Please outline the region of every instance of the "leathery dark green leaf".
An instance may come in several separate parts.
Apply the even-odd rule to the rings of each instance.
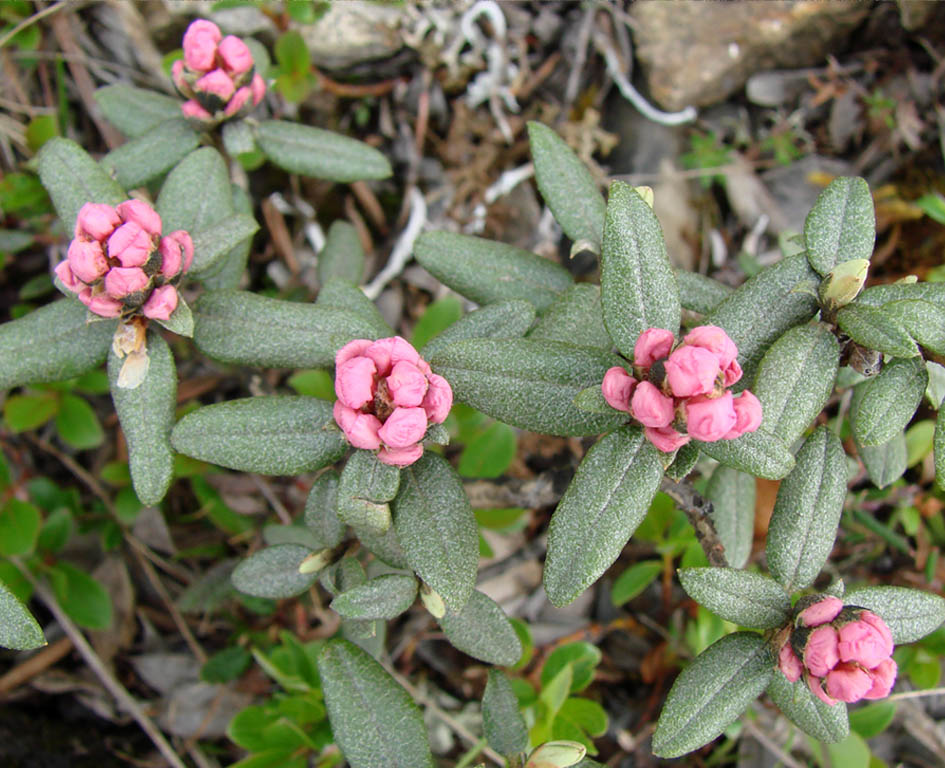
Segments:
[[[860,305],[855,302],[840,308],[837,314],[837,324],[849,337],[862,346],[896,357],[914,357],[919,355],[919,349],[902,324],[892,314],[885,311],[883,307],[878,308]]]
[[[527,748],[528,736],[526,725],[519,709],[517,698],[507,677],[501,670],[489,669],[482,702],[483,728],[489,746],[501,754],[507,756],[522,752]]]
[[[119,184],[128,189],[136,187],[156,178],[173,167],[199,145],[200,136],[187,122],[183,117],[175,117],[158,124],[145,133],[112,150],[103,157],[101,161],[103,168],[114,173]]]
[[[702,314],[708,314],[732,293],[732,288],[716,280],[701,274],[684,270],[676,270],[675,274],[680,294],[680,302],[683,308]]]
[[[391,619],[408,610],[415,600],[417,592],[417,581],[412,575],[396,574],[385,574],[369,580],[363,584],[341,592],[331,603],[331,607],[343,617],[358,619]]]
[[[301,574],[298,570],[300,564],[312,551],[307,547],[295,544],[280,544],[257,551],[237,566],[231,577],[233,585],[239,591],[252,596],[274,599],[282,599],[296,596],[307,590],[316,580],[318,573]]]
[[[493,303],[470,312],[448,327],[428,342],[421,351],[423,358],[428,359],[452,344],[462,340],[474,338],[520,338],[531,327],[536,315],[535,307],[527,301],[517,299]]]
[[[687,594],[710,611],[721,618],[743,626],[758,629],[774,629],[788,623],[791,606],[790,597],[780,585],[768,576],[735,568],[701,567],[680,569],[678,573],[681,585]]]
[[[779,672],[774,673],[766,691],[773,701],[788,719],[809,735],[826,743],[834,743],[842,741],[849,735],[849,719],[846,705],[841,701],[833,706],[827,705],[811,693],[806,683],[802,680],[791,683]]]
[[[586,283],[579,283],[568,289],[546,310],[536,325],[528,334],[528,339],[557,341],[611,351],[613,343],[603,323],[600,289],[594,285]]]
[[[747,433],[732,440],[720,440],[713,442],[705,442],[695,441],[703,453],[725,465],[762,478],[776,480],[784,477],[794,468],[794,458],[789,448],[782,439],[767,432],[763,426],[754,432]]]
[[[880,616],[889,627],[895,644],[899,645],[916,641],[938,628],[945,620],[945,599],[935,593],[901,587],[882,585],[848,591],[844,597],[844,604],[862,607],[870,610]]]
[[[921,358],[895,358],[887,363],[877,376],[857,386],[864,388],[852,421],[853,432],[857,441],[863,445],[879,445],[890,441],[907,426],[920,403],[928,382],[927,370]]]
[[[476,659],[488,663],[506,666],[514,665],[522,655],[521,643],[509,620],[499,606],[491,598],[475,589],[461,610],[455,613],[449,611],[438,620],[447,638],[453,646]]]
[[[723,546],[726,561],[732,568],[743,568],[751,552],[754,529],[756,482],[754,476],[720,464],[713,471],[705,491],[706,498],[712,502],[712,513],[711,518]]]

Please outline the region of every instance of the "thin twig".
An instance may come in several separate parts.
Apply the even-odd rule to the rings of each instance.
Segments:
[[[421,192],[414,188],[409,191],[410,209],[410,216],[402,233],[392,251],[388,262],[369,285],[363,289],[367,297],[372,300],[376,299],[388,283],[402,272],[404,267],[411,257],[415,242],[427,220],[427,208],[425,200]]]
[[[712,503],[704,498],[688,483],[674,481],[664,476],[661,485],[661,490],[672,498],[680,509],[685,512],[705,553],[710,565],[717,567],[727,567],[728,563],[725,557],[725,549],[719,537],[711,518],[712,508]]]
[[[173,768],[186,768],[185,764],[178,756],[161,731],[148,716],[141,706],[107,668],[80,630],[63,610],[53,595],[33,575],[29,570],[17,562],[16,564],[23,576],[33,584],[36,594],[53,615],[87,665],[103,685],[117,701],[122,709],[130,714]]]
[[[264,479],[258,475],[251,473],[250,477],[252,481],[275,512],[281,523],[285,525],[292,525],[292,520],[291,515],[286,508],[276,496],[272,489]]]
[[[748,717],[743,717],[741,721],[743,726],[746,731],[788,768],[805,768],[804,766],[789,755],[766,734],[752,721]]]
[[[894,694],[887,697],[887,701],[893,701],[928,697],[945,695],[945,687],[933,688],[935,689],[906,691]]]
[[[0,695],[10,692],[55,664],[70,652],[73,646],[70,638],[66,636],[47,646],[10,670],[0,678]]]

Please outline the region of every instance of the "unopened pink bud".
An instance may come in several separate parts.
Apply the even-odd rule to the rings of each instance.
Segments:
[[[695,328],[686,335],[683,343],[690,346],[703,348],[715,354],[718,360],[720,369],[724,370],[734,361],[738,353],[737,347],[724,330],[716,326],[707,325]]]
[[[635,388],[630,403],[631,414],[642,424],[647,427],[659,428],[668,427],[674,417],[674,404],[673,399],[662,394],[657,387],[648,381],[641,381]]]
[[[377,368],[369,357],[359,356],[347,360],[337,368],[335,382],[335,391],[340,401],[346,406],[353,409],[357,409],[373,401],[376,389],[374,377]]]
[[[855,702],[863,698],[871,689],[873,685],[873,679],[867,671],[855,664],[841,663],[834,667],[826,676],[826,690],[828,695],[834,699],[849,703]]]
[[[192,240],[188,232],[181,230],[177,230],[165,236],[160,242],[159,251],[162,257],[161,272],[167,279],[171,279],[180,273],[188,271],[192,263],[194,250]]]
[[[364,354],[373,360],[377,366],[378,375],[385,376],[389,374],[393,365],[398,362],[405,361],[417,365],[420,358],[419,353],[402,337],[397,336],[381,339],[374,342],[365,350]]]
[[[71,269],[67,260],[61,262],[55,267],[54,272],[62,284],[68,289],[76,293],[78,293],[86,287],[83,283],[76,278]]]
[[[114,267],[105,276],[104,285],[106,293],[114,299],[120,299],[132,294],[142,291],[149,285],[150,279],[143,270],[137,267],[126,268]]]
[[[392,448],[405,448],[423,439],[428,423],[425,411],[420,407],[406,408],[397,407],[391,414],[384,423],[379,432],[379,436],[386,446]]]
[[[879,633],[883,640],[888,646],[890,655],[892,653],[893,645],[893,638],[890,630],[888,626],[881,617],[872,612],[864,609],[860,614],[859,620],[866,623],[871,626]]]
[[[260,103],[264,96],[267,89],[266,83],[262,76],[257,72],[253,77],[250,84],[254,107]]]
[[[452,406],[453,398],[452,390],[447,380],[436,374],[431,373],[427,375],[428,383],[428,390],[421,404],[430,423],[438,424],[443,422],[448,415]]]
[[[253,65],[253,58],[249,48],[240,38],[229,34],[218,43],[217,51],[227,72],[233,75],[239,75],[248,71]]]
[[[91,288],[85,287],[78,292],[77,297],[86,307],[89,307],[92,299],[92,293]]]
[[[743,372],[737,360],[733,360],[727,367],[723,369],[723,386],[727,388],[734,384],[742,378]]]
[[[250,99],[251,95],[251,89],[247,86],[243,86],[237,90],[227,104],[224,110],[224,116],[231,117],[237,114],[247,103]]]
[[[194,83],[194,90],[198,93],[210,94],[217,97],[221,102],[226,103],[232,97],[235,90],[235,86],[231,78],[221,69],[215,69],[203,76]]]
[[[736,423],[730,432],[725,435],[723,439],[734,439],[746,433],[756,431],[761,423],[763,415],[762,405],[756,396],[746,389],[739,397],[733,399],[733,406],[736,416]]]
[[[213,120],[213,116],[198,102],[193,98],[181,104],[181,110],[185,117],[205,122]]]
[[[800,679],[803,672],[803,666],[791,647],[788,641],[780,649],[778,662],[780,670],[787,680],[793,683]]]
[[[840,627],[838,633],[838,652],[840,660],[844,662],[854,662],[871,669],[877,666],[892,653],[893,647],[892,643],[873,626],[863,621],[852,621]]]
[[[803,663],[810,673],[818,677],[824,677],[839,661],[837,631],[829,625],[823,625],[813,630],[808,637],[803,653]]]
[[[837,617],[843,608],[843,601],[833,596],[824,596],[821,600],[811,605],[799,613],[797,619],[801,625],[808,627],[814,627],[831,622]]]
[[[427,391],[428,385],[427,377],[414,365],[405,361],[400,361],[393,366],[391,372],[386,379],[387,386],[394,404],[403,407],[415,407],[420,406]]]
[[[671,453],[690,442],[690,436],[681,433],[671,427],[658,428],[646,427],[644,430],[645,437],[659,450],[664,453]]]
[[[154,249],[154,244],[150,235],[135,222],[127,222],[116,229],[108,240],[108,256],[117,259],[123,267],[143,266],[148,260]]]
[[[176,288],[170,285],[165,285],[154,290],[151,296],[141,309],[142,313],[148,318],[167,321],[176,309],[178,304],[178,294]]]
[[[76,239],[70,243],[67,253],[68,264],[74,276],[88,284],[95,282],[103,276],[108,269],[108,264],[102,247],[99,242]]]
[[[711,352],[700,347],[684,345],[678,348],[670,355],[665,364],[665,369],[670,388],[675,397],[688,397],[713,393],[720,369],[717,357]]]
[[[346,361],[354,357],[363,356],[365,350],[371,346],[373,341],[365,339],[355,339],[345,345],[336,353],[335,360],[335,364],[336,368],[340,367]]]
[[[659,328],[649,328],[640,335],[635,344],[634,351],[634,364],[638,366],[649,367],[652,363],[669,355],[670,351],[675,340],[674,334],[670,330]]]
[[[382,423],[372,414],[365,414],[345,406],[340,400],[335,402],[333,409],[334,417],[349,443],[355,447],[367,450],[376,450],[381,445],[378,433]]]
[[[181,94],[188,95],[193,95],[190,87],[185,78],[185,62],[182,58],[173,62],[171,72],[172,80],[175,86]]]
[[[77,217],[74,234],[75,237],[85,236],[98,241],[104,240],[122,223],[114,207],[105,204],[91,203],[85,203],[81,208]]]
[[[630,399],[637,382],[622,366],[614,366],[605,373],[602,384],[602,392],[606,401],[612,408],[626,412],[630,412]]]
[[[91,312],[100,316],[108,318],[118,317],[121,313],[123,306],[121,302],[108,296],[103,294],[99,294],[91,297],[87,305]]]
[[[377,457],[380,462],[390,465],[400,467],[404,467],[414,463],[423,455],[423,446],[420,444],[415,444],[407,447],[396,449],[384,447],[378,452]]]
[[[863,695],[863,699],[878,699],[885,698],[891,691],[896,679],[897,673],[897,664],[892,658],[886,658],[875,668],[869,671],[872,681],[872,687],[867,693]]]
[[[117,205],[116,210],[123,222],[134,222],[150,235],[160,236],[162,228],[162,222],[160,216],[153,208],[143,201],[131,199]]]
[[[829,706],[833,706],[837,704],[837,700],[830,697],[823,689],[823,678],[811,675],[807,675],[806,680],[809,690],[822,701]]]
[[[217,25],[207,20],[199,19],[190,24],[183,38],[183,48],[187,66],[196,71],[207,71],[213,67],[217,46],[221,39],[222,35]]]
[[[688,434],[695,439],[705,442],[712,442],[723,438],[735,425],[737,419],[733,404],[733,395],[729,392],[725,392],[722,396],[715,398],[709,398],[702,396],[690,399],[685,404],[684,408],[686,416]]]

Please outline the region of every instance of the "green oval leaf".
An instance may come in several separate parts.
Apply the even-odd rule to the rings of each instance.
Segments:
[[[317,272],[319,282],[324,285],[332,278],[336,277],[345,279],[356,285],[360,284],[364,277],[365,253],[356,229],[348,222],[336,219],[329,228],[324,247],[318,255]]]
[[[733,440],[720,440],[708,443],[694,441],[703,453],[727,466],[758,477],[775,480],[785,477],[794,468],[794,458],[789,448],[782,439],[769,433],[762,427],[754,432],[747,433]]]
[[[111,626],[113,611],[110,597],[104,587],[94,578],[87,573],[64,561],[60,561],[51,566],[47,573],[56,599],[67,615],[83,628],[93,630],[106,630]]]
[[[823,425],[812,433],[798,452],[795,467],[780,485],[769,526],[766,549],[768,566],[773,576],[788,591],[804,588],[812,583],[824,565],[832,549],[847,490],[846,456],[838,437]]]
[[[601,292],[604,322],[616,346],[625,357],[632,360],[634,347],[641,333],[651,327],[665,328],[676,334],[679,328],[681,310],[676,280],[668,259],[660,225],[652,209],[628,183],[612,182],[606,210],[601,259]]]
[[[581,283],[573,286],[556,299],[548,308],[536,325],[528,334],[528,339],[558,341],[611,351],[613,343],[604,325],[603,318],[600,290],[596,285]]]
[[[663,758],[677,757],[701,747],[722,733],[768,685],[774,673],[774,661],[767,643],[760,635],[748,632],[738,632],[721,638],[695,659],[677,678],[663,707],[652,742],[653,754]]]
[[[889,627],[896,645],[914,642],[931,633],[945,621],[945,599],[933,593],[895,586],[874,586],[848,591],[844,597],[844,604],[857,606],[868,609],[880,616]]]
[[[941,308],[945,308],[945,283],[934,283],[922,282],[908,283],[899,282],[890,284],[874,286],[866,289],[856,299],[857,305],[879,307],[893,301],[904,300],[921,300],[929,302]]]
[[[506,471],[516,455],[517,437],[515,430],[507,425],[496,421],[469,441],[461,454],[457,470],[460,476],[474,478],[497,478]]]
[[[580,391],[588,386],[600,384],[607,369],[622,362],[617,356],[600,351],[556,342],[519,339],[471,339],[454,343],[429,359],[433,368],[450,382],[455,398],[500,421],[532,431],[558,435],[597,434],[626,421],[626,415],[616,411],[611,415],[590,414],[577,408],[573,402]]]
[[[102,158],[101,164],[106,171],[114,174],[119,184],[126,189],[137,187],[157,177],[172,168],[199,145],[200,136],[183,117],[174,117],[155,126],[145,133],[112,150]]]
[[[30,650],[47,644],[41,628],[38,623],[23,603],[0,581],[0,646],[15,650]]]
[[[259,229],[259,225],[251,215],[244,213],[233,213],[219,220],[206,228],[191,234],[194,248],[194,260],[188,275],[199,280],[214,273],[220,262],[227,254],[249,238]]]
[[[583,240],[594,244],[597,253],[600,253],[606,208],[606,204],[588,168],[562,139],[549,127],[537,122],[529,121],[527,127],[537,184],[542,197],[566,235],[574,242]]]
[[[317,178],[340,182],[388,178],[393,171],[385,156],[377,150],[360,141],[332,132],[297,123],[270,120],[261,122],[257,128],[257,140],[262,151],[278,166],[288,171]]]
[[[611,602],[616,606],[622,605],[642,593],[663,571],[663,562],[659,560],[647,560],[636,563],[628,568],[614,581],[611,591]]]
[[[228,468],[271,475],[294,475],[315,470],[338,460],[346,451],[347,443],[334,424],[331,404],[317,399],[298,396],[266,396],[234,400],[201,408],[186,415],[174,428],[171,438],[173,446],[181,453]]]
[[[319,476],[313,484],[306,501],[304,513],[304,523],[315,536],[323,547],[332,548],[340,543],[344,535],[345,526],[337,517],[337,498],[339,479],[338,474],[332,470],[328,470]]]
[[[522,654],[522,647],[517,635],[509,620],[499,606],[490,598],[481,592],[474,590],[461,610],[456,613],[448,612],[438,620],[447,638],[453,646],[470,656],[486,663],[507,666],[511,666],[518,662]]]
[[[399,493],[393,501],[394,529],[409,563],[421,579],[441,595],[450,610],[460,611],[473,592],[478,564],[478,538],[476,522],[461,482],[452,467],[440,456],[426,452],[417,462],[401,470]]]
[[[493,303],[469,313],[438,334],[423,346],[422,355],[425,359],[429,359],[450,345],[466,339],[503,338],[518,338],[524,335],[534,321],[536,313],[535,308],[531,303],[518,299]]]
[[[858,454],[863,463],[872,482],[877,488],[885,488],[903,475],[907,467],[907,453],[908,449],[904,432],[900,432],[897,436],[885,443],[873,446],[860,445],[855,439]]]
[[[17,433],[38,428],[49,421],[58,411],[60,407],[60,400],[54,393],[44,392],[40,394],[14,395],[6,398],[3,404],[3,420],[5,424],[12,432]]]
[[[185,230],[192,235],[207,229],[233,213],[234,208],[230,182],[225,161],[218,151],[211,147],[202,147],[192,152],[171,170],[163,184],[155,207],[162,219],[163,231],[167,233],[177,230]],[[201,190],[199,195],[194,194],[194,190]]]
[[[72,232],[80,208],[87,202],[103,203],[114,206],[124,201],[128,197],[119,184],[114,180],[76,143],[68,139],[56,137],[46,142],[38,156],[39,176],[51,199],[61,220],[65,232]]]
[[[725,330],[739,350],[738,360],[744,372],[742,380],[733,386],[736,391],[745,388],[753,379],[758,365],[769,347],[790,328],[810,320],[820,308],[814,294],[820,277],[810,268],[805,254],[801,253],[780,259],[776,264],[764,269],[741,286],[706,316],[705,323],[719,326]]]
[[[333,735],[351,768],[434,768],[421,712],[407,694],[376,661],[363,651],[347,641],[335,639],[327,642],[318,657],[318,667]]]
[[[414,347],[419,350],[424,348],[426,344],[453,324],[461,319],[463,314],[462,303],[458,296],[448,295],[431,303],[426,308],[414,327],[411,342]]]
[[[506,675],[501,670],[489,669],[482,701],[483,731],[489,746],[501,755],[510,756],[522,752],[527,748],[528,736],[525,722],[519,709],[518,700]]]
[[[380,535],[389,528],[391,523],[390,507],[387,503],[396,496],[400,481],[400,470],[396,467],[380,462],[372,451],[357,450],[349,458],[342,472],[337,497],[337,515],[341,521],[360,530],[367,529]]]
[[[369,529],[354,528],[354,532],[363,546],[378,558],[392,567],[402,569],[407,569],[411,567],[400,543],[394,526],[390,526],[385,532],[378,534]]]
[[[761,362],[751,391],[762,403],[764,429],[781,438],[789,445],[802,435],[809,425],[820,413],[832,393],[839,364],[840,349],[836,338],[826,327],[819,325],[803,325],[789,330],[770,347]]]
[[[475,237],[446,232],[429,232],[421,235],[416,241],[414,254],[417,261],[440,281],[458,293],[480,304],[516,299],[526,300],[540,310],[547,308],[561,292],[573,285],[572,277],[563,267],[534,253],[502,243]]]
[[[257,551],[239,564],[233,572],[231,578],[233,586],[242,593],[261,598],[278,599],[290,598],[305,592],[316,580],[318,573],[299,574],[299,565],[313,551],[307,547],[295,544],[280,544]]]
[[[321,286],[316,302],[318,306],[350,312],[359,316],[372,328],[372,338],[386,338],[394,335],[394,331],[387,323],[375,305],[354,283],[342,278],[333,278]]]
[[[194,340],[198,348],[207,355],[221,361],[255,366],[304,368],[333,366],[336,351],[355,338],[375,338],[373,325],[355,313],[311,304],[278,300],[245,292],[213,292],[203,294],[196,304]]]
[[[919,300],[898,300],[883,305],[880,310],[900,325],[919,345],[936,354],[945,354],[945,309],[930,302]]]
[[[702,314],[708,314],[713,310],[733,292],[732,288],[718,281],[699,273],[678,269],[675,273],[680,296],[680,302],[683,308]]]
[[[849,735],[849,721],[846,704],[839,702],[832,707],[826,704],[811,693],[806,683],[801,680],[791,683],[781,673],[774,673],[766,692],[788,719],[809,735],[826,743],[834,743],[842,741]]]
[[[142,135],[167,120],[181,116],[181,106],[179,101],[155,91],[137,88],[122,82],[96,89],[94,97],[106,118],[127,137],[134,138]]]
[[[329,606],[342,616],[355,619],[391,619],[407,611],[416,599],[417,591],[417,581],[412,575],[386,574],[369,580],[363,584],[347,590],[338,595]]]
[[[147,336],[147,348],[150,361],[147,373],[141,384],[134,389],[120,388],[116,383],[123,363],[110,349],[108,359],[108,372],[113,402],[128,444],[129,467],[135,492],[142,504],[149,506],[157,504],[164,496],[173,477],[173,453],[170,442],[170,432],[173,426],[177,394],[177,372],[170,349],[159,333],[151,329]]]
[[[908,424],[920,403],[928,382],[928,374],[921,358],[904,359],[898,358],[888,362],[877,376],[856,386],[863,389],[857,408],[851,419],[854,435],[860,444],[874,446],[888,442],[898,435]]]
[[[937,413],[933,441],[935,476],[936,483],[939,488],[945,489],[945,409],[940,408]]]
[[[858,177],[838,177],[831,182],[819,196],[805,221],[804,236],[808,259],[811,265],[820,275],[825,276],[840,262],[856,259],[869,259],[872,254],[875,238],[875,218],[871,193],[865,180]]]
[[[559,606],[569,603],[596,580],[616,560],[627,541],[644,517],[662,476],[662,465],[656,450],[644,437],[641,429],[623,426],[603,438],[588,451],[552,517],[549,529],[548,550],[543,579],[545,589],[552,603]]]
[[[246,268],[252,245],[252,238],[246,238],[215,263],[206,275],[201,278],[204,287],[209,291],[233,291],[238,289],[242,275]],[[253,210],[252,202],[247,192],[232,183],[231,188],[231,195],[235,212],[252,216]]]
[[[690,597],[721,618],[746,627],[761,629],[773,629],[788,623],[791,607],[790,597],[778,583],[765,575],[731,568],[705,567],[680,569],[678,573],[681,585]]]
[[[916,357],[919,353],[919,349],[906,330],[893,316],[882,308],[863,306],[855,302],[842,307],[837,313],[837,324],[849,337],[862,346],[896,357]]]
[[[711,518],[724,549],[725,560],[732,568],[742,568],[746,564],[752,548],[754,530],[756,482],[753,476],[724,465],[719,465],[712,473],[705,491],[706,498],[713,503]]]
[[[32,504],[13,497],[8,499],[0,510],[0,556],[25,556],[33,553],[39,535],[41,523],[41,515],[39,510]]]
[[[85,399],[63,392],[56,417],[56,428],[63,441],[77,450],[83,450],[100,446],[104,440],[104,432],[98,417],[93,409]]]

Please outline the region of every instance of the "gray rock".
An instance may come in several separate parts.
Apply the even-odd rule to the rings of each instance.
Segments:
[[[785,218],[785,231],[804,232],[804,224],[807,214],[824,187],[810,183],[809,178],[813,173],[821,173],[831,175],[851,175],[851,169],[849,165],[838,160],[814,155],[810,155],[792,164],[772,169],[761,175],[761,180],[778,205],[781,212]]]
[[[328,12],[313,24],[299,26],[299,31],[305,41],[315,65],[329,69],[342,69],[363,62],[385,58],[392,55],[402,48],[404,43],[400,28],[407,12],[402,8],[363,0],[348,0],[332,4]]]

